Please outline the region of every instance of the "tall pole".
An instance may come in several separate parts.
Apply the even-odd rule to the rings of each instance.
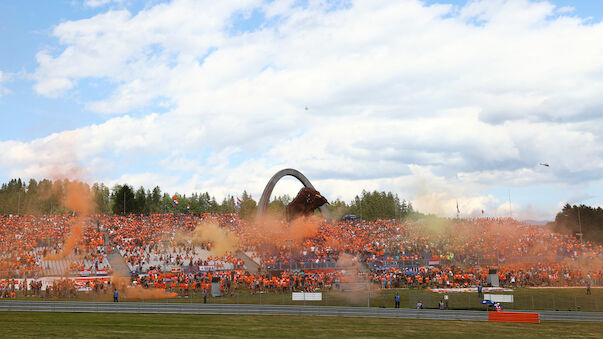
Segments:
[[[362,197],[360,200],[360,216],[362,220],[363,218],[362,203]]]
[[[20,215],[20,195],[21,191],[19,188],[18,197],[18,208],[17,215]]]
[[[580,210],[580,206],[578,206],[578,217],[580,233],[579,234],[581,242],[582,243],[583,236],[581,223]]]
[[[293,288],[292,269],[292,239],[287,239],[284,241],[289,242],[290,251],[289,264],[289,270],[288,274],[289,278],[289,288],[291,292],[293,292]],[[304,300],[305,302],[305,298],[304,296]]]
[[[512,218],[512,208],[511,201],[510,188],[508,191],[509,202],[509,206],[510,218]]]
[[[123,207],[123,212],[125,216],[125,205],[126,193],[124,188],[124,192]]]
[[[290,265],[289,269],[289,273],[291,276],[292,268],[292,239],[288,239],[286,240],[289,244],[290,250],[290,256],[289,261]]]

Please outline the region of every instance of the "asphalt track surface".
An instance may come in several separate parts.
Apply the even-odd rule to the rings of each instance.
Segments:
[[[241,315],[289,315],[322,316],[362,317],[385,318],[416,319],[449,320],[488,321],[488,313],[484,311],[466,310],[407,309],[354,307],[324,306],[277,305],[239,304],[221,304],[124,302],[119,303],[99,302],[39,301],[27,301],[12,300],[8,301],[0,301],[0,311],[55,312],[124,313],[184,314],[218,314]],[[536,311],[522,311],[540,313],[540,321],[578,321],[603,322],[603,312]]]

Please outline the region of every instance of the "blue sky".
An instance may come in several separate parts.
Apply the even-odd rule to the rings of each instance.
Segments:
[[[279,2],[255,0],[227,3],[185,1],[67,0],[52,2],[4,2],[0,4],[0,102],[0,150],[6,156],[0,163],[0,181],[16,176],[37,178],[67,175],[75,167],[85,168],[84,180],[163,187],[184,193],[206,189],[216,195],[239,194],[244,188],[256,195],[273,172],[283,167],[297,167],[316,181],[329,198],[350,199],[364,188],[393,191],[415,202],[419,209],[445,215],[454,214],[456,199],[468,216],[485,209],[492,215],[504,215],[509,193],[521,218],[550,219],[563,202],[602,205],[603,152],[600,144],[602,73],[600,50],[603,2],[558,0],[541,2],[524,0],[476,1],[285,1]],[[277,193],[293,193],[299,187],[292,180],[277,186]],[[433,4],[453,4],[451,9],[435,8]],[[539,166],[539,162],[551,162],[550,168]]]

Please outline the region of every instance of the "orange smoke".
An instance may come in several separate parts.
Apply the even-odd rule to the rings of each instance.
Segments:
[[[85,224],[89,215],[93,213],[96,208],[93,194],[87,184],[80,182],[75,182],[65,181],[65,192],[63,206],[76,214],[76,217],[71,226],[68,234],[64,242],[60,253],[47,255],[45,259],[48,260],[59,260],[69,255],[78,244],[80,241],[86,225]]]
[[[64,206],[67,208],[76,212],[76,214],[83,216],[88,216],[96,210],[96,205],[94,201],[94,197],[88,185],[84,183],[80,182],[68,182],[65,187],[65,193]]]
[[[293,246],[301,246],[305,239],[313,237],[317,235],[321,221],[319,217],[313,215],[304,217],[297,218],[288,224],[278,217],[268,215],[256,220],[252,227],[252,232],[265,243],[272,244],[279,247],[288,246],[291,240]]]
[[[367,277],[363,276],[362,277],[363,267],[356,257],[348,254],[342,253],[339,258],[336,265],[337,267],[342,268],[340,280],[340,284],[342,291],[334,291],[334,295],[345,298],[349,304],[360,304],[366,300],[368,288],[368,282]]]
[[[173,298],[177,296],[177,293],[173,292],[165,292],[164,290],[156,288],[145,288],[138,286],[131,286],[129,280],[125,278],[117,276],[112,276],[112,287],[117,289],[119,293],[122,298],[131,299],[137,299],[141,300],[150,299],[156,299]]]
[[[570,268],[573,271],[580,271],[585,273],[591,271],[595,271],[603,267],[603,255],[600,255],[591,250],[588,250],[580,255],[571,259],[567,258],[563,260],[563,264]]]
[[[358,284],[362,283],[364,288],[366,284],[366,280],[360,278],[359,274],[362,270],[362,266],[359,262],[356,257],[345,253],[342,253],[339,257],[336,266],[342,269],[341,282],[351,284]]]
[[[227,230],[214,223],[201,223],[191,232],[190,237],[193,243],[210,242],[210,250],[214,255],[223,256],[228,252],[234,252],[237,250],[239,241],[237,237],[234,233]]]

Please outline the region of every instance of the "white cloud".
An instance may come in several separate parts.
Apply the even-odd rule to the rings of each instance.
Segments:
[[[122,4],[126,1],[122,0],[84,0],[84,6],[94,8],[104,6],[110,4]]]
[[[332,197],[350,199],[363,188],[393,190],[416,201],[424,209],[449,215],[456,213],[456,199],[469,214],[497,209],[500,201],[484,192],[488,187],[542,184],[585,184],[603,175],[603,101],[599,98],[603,85],[603,45],[591,43],[603,39],[603,25],[554,13],[567,12],[549,3],[523,0],[475,1],[460,9],[447,5],[427,6],[419,1],[355,1],[346,9],[327,10],[325,3],[311,1],[307,8],[293,7],[293,2],[229,1],[179,1],[152,6],[137,13],[114,9],[88,19],[61,23],[52,32],[61,45],[57,53],[39,51],[35,90],[44,96],[57,97],[76,89],[82,80],[99,79],[115,86],[110,96],[87,101],[88,110],[117,115],[102,123],[28,142],[0,142],[0,151],[7,153],[0,165],[12,174],[42,175],[53,168],[44,167],[47,163],[62,165],[64,156],[92,169],[94,177],[109,180],[130,179],[184,192],[207,190],[218,195],[248,190],[257,196],[272,174],[283,167],[298,167]],[[238,13],[251,13],[256,8],[273,21],[241,34],[230,32]],[[167,113],[143,115],[130,113],[151,106],[159,99],[168,107]],[[423,175],[429,179],[428,191],[419,195],[413,182]],[[60,143],[64,134],[75,138],[68,153]],[[551,162],[550,171],[543,175],[537,163]],[[178,167],[177,174],[167,174],[170,164]],[[294,187],[296,182],[283,185],[282,193]],[[105,159],[112,165],[103,167],[99,159]],[[138,168],[143,160],[152,168]]]
[[[564,7],[557,8],[556,12],[561,14],[574,12],[575,10],[575,8],[571,6],[562,6]]]
[[[9,90],[3,86],[3,83],[7,82],[9,79],[9,75],[8,75],[0,70],[0,98],[3,96],[8,94],[11,93],[10,90]]]

